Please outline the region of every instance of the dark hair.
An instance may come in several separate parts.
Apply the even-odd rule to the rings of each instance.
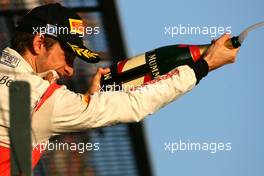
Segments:
[[[20,54],[22,55],[26,52],[27,48],[31,53],[36,54],[33,47],[33,43],[34,35],[29,33],[23,32],[21,32],[17,31],[11,41],[11,48],[15,50]],[[48,50],[58,41],[48,36],[45,36],[44,45],[46,48]]]

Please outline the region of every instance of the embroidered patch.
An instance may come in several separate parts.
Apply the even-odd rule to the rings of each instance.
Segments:
[[[69,19],[70,29],[70,33],[73,33],[84,34],[84,25],[82,20],[73,19]]]
[[[1,56],[0,63],[1,63],[5,65],[10,67],[15,68],[17,67],[20,61],[20,59],[12,55],[5,51],[2,52],[2,58]]]
[[[87,49],[81,48],[79,46],[72,44],[71,45],[68,41],[67,43],[72,49],[72,50],[80,56],[84,56],[86,58],[90,60],[97,57],[99,55],[96,53],[92,52],[92,51]]]
[[[46,27],[46,33],[49,35],[53,35],[51,36],[57,37],[57,26],[51,24],[47,24]]]

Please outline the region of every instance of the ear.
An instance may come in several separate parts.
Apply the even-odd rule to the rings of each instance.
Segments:
[[[44,42],[45,38],[44,40],[44,35],[40,35],[38,34],[34,36],[33,43],[33,47],[34,51],[37,55],[40,54],[41,50],[43,47]]]

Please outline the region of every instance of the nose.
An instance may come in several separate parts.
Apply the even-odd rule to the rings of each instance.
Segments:
[[[67,64],[64,68],[64,72],[65,72],[67,76],[72,76],[74,72],[73,67],[72,67],[68,65]]]

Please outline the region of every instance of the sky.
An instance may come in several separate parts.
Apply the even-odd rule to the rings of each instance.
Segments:
[[[264,78],[264,57],[263,50],[264,28],[260,28],[249,34],[241,47],[236,63],[211,72],[190,92],[151,116],[144,120],[145,128],[153,170],[156,176],[178,175],[185,176],[201,175],[206,176],[232,176],[236,175],[243,176],[253,175],[258,176],[264,176],[264,102]],[[179,1],[173,0],[117,0],[122,27],[128,55],[133,56],[162,46],[176,44],[205,44],[218,37],[224,31],[231,31],[231,35],[237,35],[246,27],[257,22],[264,21],[264,1],[260,0],[243,1],[235,0],[226,0],[218,1],[202,0],[198,1],[192,0]],[[198,142],[200,146],[204,146],[203,150],[187,149],[186,145],[190,145]],[[187,32],[187,27],[200,27],[204,32]],[[215,33],[215,29],[220,30]]]

